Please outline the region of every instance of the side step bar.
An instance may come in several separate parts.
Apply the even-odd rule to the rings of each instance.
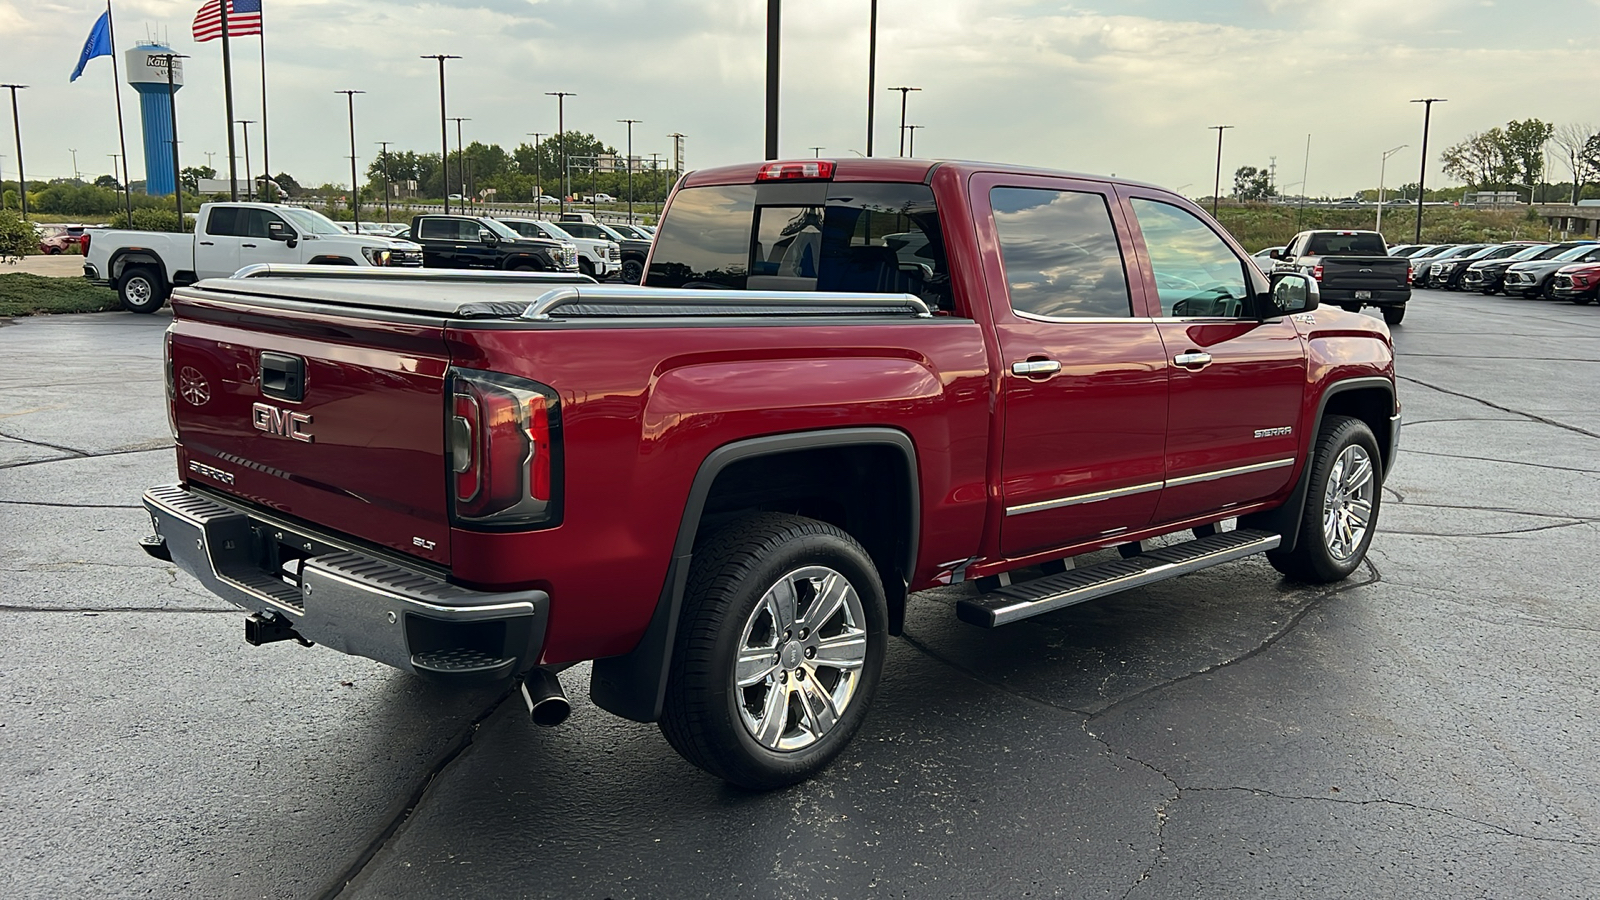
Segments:
[[[976,626],[992,628],[1112,594],[1172,578],[1276,548],[1281,542],[1280,534],[1248,529],[1239,529],[1145,552],[1128,559],[1115,560],[1005,587],[978,597],[959,601],[956,608],[958,619]]]

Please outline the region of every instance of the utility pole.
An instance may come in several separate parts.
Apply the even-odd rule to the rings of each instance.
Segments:
[[[779,153],[779,112],[780,30],[781,0],[768,0],[767,10],[766,113],[765,144],[765,160],[777,160]]]
[[[118,166],[118,162],[123,155],[117,153],[105,154],[113,159],[112,177],[117,180]],[[129,215],[128,227],[132,228],[131,215]],[[124,182],[121,189],[126,191],[126,185]]]
[[[542,215],[542,199],[543,192],[540,153],[540,141],[547,134],[543,133],[525,133],[526,135],[535,137],[534,147],[534,155],[535,179],[536,183],[534,195],[536,207],[536,215]]]
[[[72,166],[75,181],[81,181],[81,177],[76,160],[76,148],[68,148],[72,158]]]
[[[207,156],[207,168],[211,168],[214,172],[214,159],[215,151],[203,151],[203,155]]]
[[[385,141],[379,141],[381,152],[381,164],[383,177],[385,197],[384,207],[386,224],[391,223],[391,205],[390,196],[392,192],[388,164],[388,145],[393,142]]]
[[[665,192],[661,189],[659,174],[660,170],[659,161],[660,154],[652,151],[651,155],[652,161],[653,179],[656,196],[656,214],[659,218],[661,208],[662,196]]]
[[[870,0],[868,90],[866,155],[870,157],[873,152],[875,97],[875,73],[878,15],[878,0]]]
[[[633,178],[632,129],[632,125],[643,121],[635,119],[616,120],[627,125],[627,154],[626,158],[627,176],[628,209],[629,225],[633,224]]]
[[[1410,145],[1401,145],[1382,153],[1380,168],[1380,187],[1376,217],[1375,230],[1381,234],[1381,225],[1385,200],[1384,190],[1386,165],[1387,159],[1402,149],[1406,149]]]
[[[1234,127],[1230,125],[1209,126],[1209,128],[1218,131],[1218,136],[1216,162],[1216,170],[1213,195],[1212,213],[1214,220],[1217,216],[1220,192],[1220,177],[1222,168],[1223,132]]]
[[[546,92],[546,96],[555,96],[558,100],[558,135],[561,164],[560,172],[561,178],[560,212],[565,213],[569,191],[570,171],[568,163],[566,143],[566,134],[564,126],[564,101],[567,96],[577,96],[573,92],[557,91],[555,92]]]
[[[459,55],[434,54],[423,55],[419,58],[434,59],[438,61],[441,134],[441,181],[444,197],[444,214],[450,214],[448,180],[448,147],[445,79],[445,62],[449,59],[460,59]]]
[[[21,209],[21,214],[24,221],[28,220],[29,213],[25,173],[17,98],[16,92],[21,89],[26,89],[28,85],[8,83],[0,84],[0,88],[9,89],[12,103],[14,134],[17,153],[17,163]]]
[[[918,129],[925,128],[926,126],[913,124],[904,126],[908,141],[908,146],[907,151],[910,157],[915,157],[914,141],[915,139],[914,131]]]
[[[1300,230],[1308,193],[1308,180],[1309,158],[1312,136],[1308,132],[1301,184],[1301,200],[1297,211],[1296,232]]]
[[[466,159],[464,153],[464,144],[462,138],[462,122],[471,120],[471,117],[450,117],[450,121],[456,122],[458,134],[458,163],[459,189],[461,197],[461,208],[464,210],[468,208],[468,204],[466,184]]]
[[[357,171],[357,162],[355,128],[353,101],[355,95],[365,93],[365,91],[347,89],[334,92],[346,95],[348,106],[352,184],[351,200],[355,230],[359,234],[360,208],[360,187]]]
[[[1437,102],[1449,102],[1442,98],[1411,99],[1411,103],[1423,103],[1425,107],[1425,117],[1421,151],[1421,162],[1420,166],[1414,243],[1421,243],[1421,236],[1425,190],[1425,180],[1427,156],[1427,147],[1431,118],[1431,106]]]
[[[905,132],[906,124],[907,99],[910,92],[922,91],[921,87],[912,87],[900,86],[887,89],[893,91],[900,91],[902,95],[899,154],[902,158],[906,156],[906,136]]]
[[[236,124],[241,126],[243,135],[247,188],[247,201],[253,201],[254,179],[253,179],[248,136],[248,124],[254,124],[254,120],[238,120]]]
[[[814,150],[814,158],[820,158],[820,153],[825,147],[816,146],[809,148]]]

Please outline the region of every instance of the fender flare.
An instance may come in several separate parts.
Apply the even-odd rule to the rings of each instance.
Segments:
[[[1314,448],[1329,401],[1336,395],[1350,391],[1377,388],[1383,389],[1390,399],[1392,430],[1389,440],[1388,457],[1382,473],[1385,480],[1398,447],[1399,425],[1395,403],[1395,384],[1381,375],[1340,380],[1329,385],[1319,398],[1316,413],[1308,434],[1307,453],[1298,479],[1288,499],[1280,507],[1240,517],[1239,526],[1279,533],[1283,538],[1278,550],[1286,553],[1294,550],[1298,544],[1299,526],[1308,494],[1311,465],[1310,454]]]
[[[920,533],[920,487],[915,446],[905,431],[881,427],[860,427],[783,434],[745,439],[715,449],[703,460],[691,484],[661,594],[649,623],[637,646],[627,654],[594,660],[589,694],[596,705],[616,715],[639,722],[658,721],[662,713],[669,670],[695,542],[704,505],[717,478],[729,465],[751,458],[827,447],[886,446],[898,449],[906,458],[910,501],[908,545],[903,574],[908,579],[914,571]]]

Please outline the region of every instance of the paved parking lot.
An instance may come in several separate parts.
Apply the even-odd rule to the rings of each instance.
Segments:
[[[620,721],[587,705],[587,666],[565,676],[577,710],[563,728],[535,730],[514,697],[445,691],[371,662],[289,644],[245,646],[238,613],[133,545],[149,528],[138,494],[174,477],[158,361],[167,315],[40,317],[0,327],[0,873],[8,896],[301,897],[484,896],[602,898],[721,897],[1594,897],[1600,880],[1600,620],[1596,541],[1600,512],[1600,309],[1421,291],[1397,334],[1406,424],[1369,565],[1332,590],[1283,583],[1262,560],[1246,561],[986,633],[954,621],[955,588],[919,596],[903,640],[892,640],[884,687],[855,745],[821,778],[781,793],[750,796],[713,781],[677,758],[653,727]]]

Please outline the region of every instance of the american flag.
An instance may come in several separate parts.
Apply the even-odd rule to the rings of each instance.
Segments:
[[[262,33],[261,17],[262,13],[261,0],[228,0],[229,37],[258,35]],[[196,42],[206,42],[220,38],[222,34],[221,15],[221,0],[210,0],[199,9],[193,22],[193,37]]]

